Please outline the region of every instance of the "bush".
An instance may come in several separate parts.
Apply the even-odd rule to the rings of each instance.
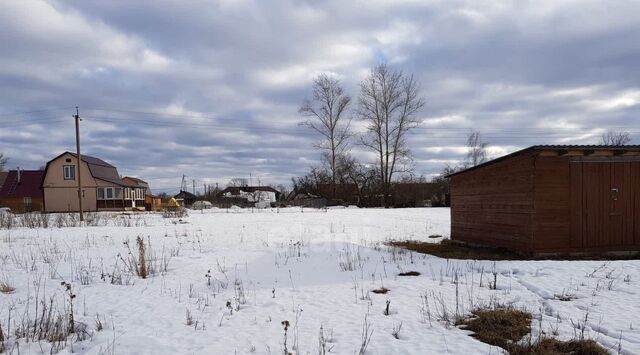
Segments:
[[[188,213],[186,209],[182,207],[179,207],[175,208],[169,208],[162,211],[162,217],[165,218],[180,218],[187,217]]]

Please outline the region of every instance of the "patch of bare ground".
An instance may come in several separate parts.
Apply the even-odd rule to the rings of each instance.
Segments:
[[[590,339],[578,340],[563,341],[551,338],[546,338],[541,340],[533,345],[517,345],[508,350],[511,355],[528,355],[530,354],[545,355],[606,355],[610,353],[606,350],[595,341]]]
[[[444,258],[453,259],[467,259],[490,260],[514,260],[523,259],[522,255],[508,251],[508,250],[485,247],[472,246],[450,241],[445,239],[440,242],[434,243],[414,241],[392,241],[387,243],[387,245],[414,251],[419,253],[428,254]]]
[[[405,277],[410,276],[420,276],[421,274],[420,272],[414,271],[410,271],[406,272],[402,272],[397,275],[400,276]]]
[[[478,309],[472,312],[472,317],[457,322],[456,325],[462,328],[474,332],[471,336],[483,342],[506,349],[514,343],[520,340],[526,335],[530,333],[531,314],[520,310],[506,308],[493,310],[487,309]]]
[[[0,293],[7,294],[13,293],[15,290],[15,288],[5,282],[0,282]]]
[[[384,287],[379,287],[381,288],[374,289],[370,292],[372,292],[376,294],[385,294],[389,292],[390,290]]]
[[[515,252],[504,248],[497,248],[473,245],[446,239],[435,243],[408,240],[404,241],[391,241],[386,243],[386,245],[425,254],[428,254],[443,258],[452,259],[491,260],[497,261],[502,260],[636,260],[640,259],[640,252],[628,254],[561,254],[535,255]]]
[[[520,340],[530,333],[530,327],[532,315],[526,311],[509,308],[499,308],[497,309],[478,309],[472,312],[472,317],[458,321],[456,325],[463,329],[473,331],[471,336],[483,342],[503,348],[511,355],[523,355],[527,354],[548,355],[604,355],[609,353],[595,341],[587,339],[564,341],[552,338],[543,338],[537,341],[523,344]]]

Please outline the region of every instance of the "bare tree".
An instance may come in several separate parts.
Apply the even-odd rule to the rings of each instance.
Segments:
[[[606,145],[610,145],[614,146],[621,145],[625,145],[631,142],[631,138],[628,132],[609,131],[601,136],[601,144]]]
[[[364,201],[365,192],[370,192],[375,184],[378,176],[377,170],[375,168],[359,162],[352,156],[348,154],[345,154],[340,157],[339,165],[340,179],[345,182],[353,184],[356,186],[358,197],[358,202],[361,206]]]
[[[346,117],[346,113],[351,101],[351,97],[345,93],[339,81],[324,74],[322,74],[314,79],[312,99],[305,99],[299,109],[299,113],[309,118],[301,124],[314,130],[322,136],[322,140],[316,144],[317,148],[324,150],[323,157],[328,163],[331,174],[331,180],[334,196],[336,182],[338,157],[346,151],[351,134],[349,130],[351,119]]]
[[[482,163],[486,161],[487,159],[486,151],[487,143],[482,141],[480,132],[477,131],[470,134],[467,139],[467,146],[468,150],[465,165],[467,167],[472,167]]]
[[[380,64],[372,69],[369,75],[362,82],[360,86],[359,107],[359,116],[367,125],[367,132],[362,139],[362,144],[376,154],[383,200],[383,205],[388,208],[390,187],[394,174],[407,171],[410,166],[411,157],[406,140],[408,132],[419,125],[419,121],[415,116],[421,110],[425,103],[420,96],[420,88],[413,76],[390,68],[385,64]]]
[[[432,198],[432,202],[434,207],[439,206],[447,206],[447,196],[450,192],[450,188],[448,175],[452,174],[463,168],[446,165],[438,176],[433,177],[431,182],[435,185],[436,189],[434,196]]]
[[[0,172],[4,171],[4,169],[9,159],[8,157],[4,156],[4,154],[2,153],[0,153]]]
[[[233,178],[228,182],[227,186],[232,187],[244,187],[248,186],[248,179],[244,178]]]

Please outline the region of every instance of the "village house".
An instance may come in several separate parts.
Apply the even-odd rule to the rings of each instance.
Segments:
[[[550,146],[533,146],[471,168],[449,175],[451,195],[451,239],[465,242],[505,248],[533,254],[562,253],[624,252],[640,251],[640,163],[640,146],[594,146],[554,145]]]
[[[83,155],[79,167],[76,153],[65,152],[47,163],[42,184],[44,195],[44,212],[79,212],[78,185],[77,179],[80,175],[82,182],[82,203],[84,211],[105,211],[136,210],[145,209],[145,188],[122,180],[115,166],[95,157]]]
[[[18,169],[0,173],[0,207],[7,207],[16,212],[22,212],[41,211],[43,207],[43,191],[41,187],[44,175],[44,171],[36,170],[24,170]]]
[[[228,200],[234,200],[246,205],[252,205],[259,208],[269,207],[273,203],[277,202],[280,195],[280,192],[269,186],[243,186],[241,187],[227,187],[219,193],[219,196]]]
[[[154,195],[151,190],[148,183],[138,178],[126,176],[122,178],[123,183],[124,182],[131,185],[135,185],[140,188],[143,188],[145,192],[145,209],[149,211],[153,211],[158,210],[162,208],[162,201],[160,197]]]
[[[197,198],[197,196],[187,191],[181,190],[178,194],[174,196],[174,198],[180,206],[185,207],[191,206],[192,204],[196,202]]]

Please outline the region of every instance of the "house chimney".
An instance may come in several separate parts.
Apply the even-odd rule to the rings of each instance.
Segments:
[[[20,167],[17,167],[17,184],[20,184],[21,182],[21,172]]]

